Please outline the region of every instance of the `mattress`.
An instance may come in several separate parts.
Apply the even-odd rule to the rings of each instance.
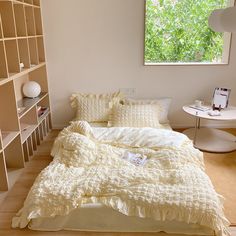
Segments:
[[[101,204],[85,204],[80,208],[73,211],[67,216],[57,216],[53,218],[39,218],[31,220],[31,221],[28,227],[33,230],[46,231],[72,230],[79,231],[86,231],[109,232],[161,232],[181,234],[208,235],[214,235],[214,232],[210,229],[206,227],[201,226],[194,224],[187,224],[183,222],[171,221],[157,221],[147,218],[143,218],[127,216],[123,214],[105,206]]]

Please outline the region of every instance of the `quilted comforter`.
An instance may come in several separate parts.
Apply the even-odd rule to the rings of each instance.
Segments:
[[[83,204],[90,203],[101,203],[129,216],[147,217],[159,220],[173,220],[197,224],[211,228],[219,236],[228,235],[227,227],[228,222],[223,213],[221,198],[215,191],[209,178],[204,171],[203,156],[201,152],[193,147],[192,142],[184,135],[170,130],[147,128],[92,128],[86,121],[74,122],[60,133],[54,144],[52,152],[54,159],[38,176],[28,195],[23,207],[13,219],[12,226],[23,228],[27,226],[31,219],[42,217],[50,217],[66,215]],[[127,152],[138,154],[147,156],[147,162],[142,166],[136,166],[123,158]]]

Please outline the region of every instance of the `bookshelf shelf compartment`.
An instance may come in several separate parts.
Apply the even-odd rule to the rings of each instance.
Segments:
[[[26,39],[19,39],[18,41],[18,45],[19,53],[20,63],[23,63],[24,65],[24,69],[29,68],[30,68],[30,58],[29,53],[28,40]]]
[[[17,41],[15,40],[7,40],[9,41],[5,41],[5,45],[6,51],[7,60],[8,70],[10,74],[20,73],[20,65],[18,51]]]
[[[0,191],[7,191],[8,189],[8,178],[6,165],[4,152],[0,152]]]
[[[42,37],[38,37],[37,40],[37,44],[38,52],[39,62],[45,62],[45,59],[44,46],[43,38]]]
[[[20,113],[18,113],[19,118],[21,118],[31,109],[45,97],[49,94],[45,92],[44,92],[40,94],[39,97],[31,99],[32,98],[24,98],[20,100],[17,102],[17,106],[18,108],[22,107],[26,108]]]
[[[2,131],[2,145],[4,150],[19,134],[19,132],[15,132],[11,131],[10,132],[4,131]]]
[[[2,25],[1,14],[0,16],[0,40],[2,40],[3,36]]]
[[[2,138],[1,129],[0,131],[0,154],[2,152],[3,146]]]
[[[5,155],[5,157],[6,165],[7,169],[12,168],[24,168],[24,164],[23,153],[21,146],[21,138],[19,133],[18,135],[7,147],[4,151]],[[17,152],[17,156],[16,154]]]
[[[44,121],[45,119],[49,114],[50,112],[48,107],[47,110],[46,110],[39,116],[38,117],[38,123],[42,123],[43,119]]]
[[[28,36],[35,36],[36,34],[35,23],[34,18],[34,14],[33,7],[27,6],[25,6],[25,10],[26,20],[27,30]]]
[[[0,1],[0,11],[2,23],[3,35],[4,38],[11,37],[16,37],[15,19],[14,17],[13,4],[11,1]]]
[[[11,81],[1,86],[0,87],[0,129],[3,131],[14,132],[18,132],[19,130],[19,124],[17,115],[16,100],[15,94],[13,81]]]
[[[24,2],[28,4],[33,5],[33,0],[24,0]]]
[[[26,142],[29,137],[30,137],[37,127],[37,125],[28,125],[26,129],[25,127],[25,129],[21,131],[22,143],[22,144]]]
[[[14,4],[14,8],[15,18],[16,26],[17,36],[20,37],[27,36],[26,20],[25,16],[24,7],[22,4]]]
[[[4,45],[2,41],[0,41],[0,59],[1,57],[0,64],[0,81],[2,77],[3,78],[7,78],[8,77],[8,73],[6,59],[5,49]]]
[[[20,128],[21,132],[22,144],[25,142],[34,131],[37,128],[38,124],[37,117],[36,106],[33,107],[33,108],[28,111],[25,115],[20,118]]]
[[[36,38],[29,38],[28,40],[29,44],[30,60],[31,66],[34,65],[38,65],[39,63],[38,53],[37,44]]]
[[[40,0],[33,0],[33,4],[36,6],[40,6]]]
[[[43,33],[42,26],[41,12],[40,8],[34,8],[34,13],[35,23],[36,31],[36,35],[41,35],[43,34],[42,31]]]

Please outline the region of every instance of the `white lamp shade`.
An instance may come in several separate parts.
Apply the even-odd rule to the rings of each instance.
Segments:
[[[222,9],[218,9],[213,11],[208,20],[210,28],[217,32],[236,32],[236,7],[228,7],[230,8]]]
[[[29,81],[25,83],[23,87],[23,92],[24,96],[30,98],[34,98],[39,96],[41,92],[41,87],[37,82],[33,81]]]

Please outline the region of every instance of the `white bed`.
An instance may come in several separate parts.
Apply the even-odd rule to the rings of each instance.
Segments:
[[[54,231],[65,230],[86,231],[109,232],[159,232],[163,231],[169,233],[195,235],[215,235],[215,231],[211,228],[197,223],[189,223],[178,220],[159,220],[147,217],[129,216],[123,214],[121,210],[118,209],[114,210],[113,208],[101,203],[90,203],[86,202],[86,203],[64,215],[57,215],[53,217],[32,217],[25,224],[24,213],[20,212],[21,216],[16,218],[15,223],[13,219],[13,227],[19,227],[27,225],[29,229],[41,231]],[[103,130],[106,132],[105,124],[93,124],[93,131]],[[164,129],[171,130],[170,126],[167,124],[163,126]],[[114,134],[107,132],[109,133],[109,137]],[[167,139],[168,135],[164,138]],[[226,236],[227,234],[221,234]]]

